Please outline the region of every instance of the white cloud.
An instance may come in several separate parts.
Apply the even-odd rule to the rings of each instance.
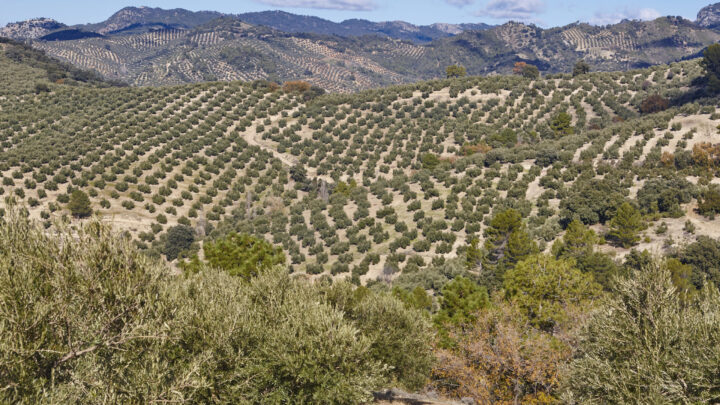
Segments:
[[[632,20],[653,20],[661,16],[660,12],[652,8],[632,9],[625,8],[624,10],[620,11],[606,13],[602,12],[596,12],[589,22],[595,25],[605,25],[617,23],[625,19]]]
[[[537,15],[545,11],[545,4],[543,0],[492,0],[482,9],[475,13],[480,16],[490,17],[496,19],[512,19],[524,21],[537,19]]]
[[[261,3],[279,7],[305,8],[328,9],[354,11],[371,11],[377,8],[377,6],[373,0],[255,0]]]
[[[458,7],[463,7],[471,4],[474,3],[474,0],[445,0],[445,2],[451,5]]]

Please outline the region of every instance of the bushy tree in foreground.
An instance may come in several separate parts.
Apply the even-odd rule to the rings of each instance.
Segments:
[[[553,394],[558,384],[558,376],[561,365],[568,360],[572,352],[567,341],[562,338],[563,334],[558,337],[532,327],[517,307],[505,302],[498,302],[489,309],[478,313],[476,321],[462,329],[453,328],[448,336],[456,342],[454,347],[437,350],[438,359],[432,373],[432,388],[451,398],[472,398],[479,404],[553,404],[558,402]]]
[[[339,288],[331,300],[321,285],[291,278],[285,269],[273,268],[248,281],[211,268],[186,276],[171,276],[167,268],[136,251],[128,240],[117,237],[96,221],[75,230],[59,229],[59,235],[51,235],[15,211],[10,211],[0,225],[0,403],[300,403],[355,404],[369,401],[372,390],[396,383],[410,387],[421,385],[430,366],[429,324],[424,316],[384,293],[346,307],[337,303],[355,298],[352,287]]]
[[[425,313],[417,310],[409,310],[404,303],[388,294],[373,292],[364,287],[354,288],[351,284],[344,282],[336,282],[324,290],[325,301],[343,313],[345,319],[358,329],[361,335],[370,339],[370,356],[386,367],[383,374],[387,379],[385,383],[411,390],[420,390],[428,381],[428,377],[434,360],[432,350],[433,333]]]
[[[720,400],[720,376],[717,371],[720,367],[720,295],[716,287],[709,284],[689,300],[678,294],[669,269],[663,263],[653,262],[629,278],[618,281],[616,293],[593,317],[581,337],[578,354],[564,373],[563,381],[565,402],[589,404],[601,403],[666,404],[677,403],[714,403]]]
[[[454,344],[438,349],[438,361],[433,369],[432,387],[449,396],[457,398],[470,397],[482,404],[515,404],[519,403],[548,404],[558,403],[555,395],[561,366],[571,358],[575,332],[583,322],[587,308],[599,293],[599,287],[593,283],[591,276],[583,274],[572,266],[572,260],[559,260],[543,255],[537,255],[520,262],[505,274],[506,295],[496,294],[491,306],[478,309],[465,324],[449,328],[446,338]]]

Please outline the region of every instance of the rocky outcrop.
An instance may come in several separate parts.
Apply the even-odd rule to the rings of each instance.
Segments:
[[[0,36],[18,40],[31,39],[39,38],[48,34],[53,31],[66,27],[66,25],[52,19],[46,18],[38,18],[9,24],[8,25],[0,29]]]
[[[700,10],[697,16],[696,23],[697,24],[703,27],[710,28],[716,28],[720,27],[720,3],[715,3],[717,4],[710,5]]]
[[[397,389],[390,389],[382,391],[374,392],[375,404],[380,405],[469,405],[477,403],[473,398],[464,398],[460,401],[453,401],[440,398],[434,393],[416,394],[410,393]]]

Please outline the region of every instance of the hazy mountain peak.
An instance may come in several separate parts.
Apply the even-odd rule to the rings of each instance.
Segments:
[[[720,3],[714,3],[716,4],[709,5],[701,9],[698,13],[696,23],[701,26],[706,27],[717,27],[720,23]]]
[[[155,8],[143,6],[144,7],[126,7],[118,11],[105,21],[98,24],[92,24],[85,27],[88,29],[103,34],[120,31],[136,26],[153,25],[158,24],[174,28],[191,28],[206,23],[211,20],[226,15],[222,13],[211,11],[201,11],[195,12],[179,8],[173,9],[169,9]]]

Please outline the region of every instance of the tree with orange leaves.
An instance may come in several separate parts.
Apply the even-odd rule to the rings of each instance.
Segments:
[[[671,167],[674,166],[675,162],[674,154],[670,152],[666,151],[664,152],[663,152],[660,160],[663,165],[667,167]]]
[[[491,306],[479,310],[466,322],[448,330],[447,338],[455,344],[436,349],[437,361],[432,373],[431,387],[445,395],[457,398],[472,397],[480,404],[545,404],[556,403],[555,392],[558,386],[560,369],[572,356],[574,339],[588,314],[587,308],[601,293],[599,286],[594,283],[592,275],[580,272],[575,266],[574,260],[558,259],[544,255],[533,255],[519,263],[506,274],[504,285],[505,295],[496,294]]]
[[[283,84],[283,91],[287,93],[302,93],[310,90],[311,86],[310,84],[304,81],[288,81]]]
[[[539,78],[539,70],[536,66],[529,64],[525,62],[516,62],[513,69],[513,73],[527,78],[534,79]]]
[[[476,322],[464,330],[457,328],[450,333],[450,338],[458,342],[453,349],[440,349],[436,352],[437,361],[432,373],[431,387],[444,395],[456,398],[471,397],[481,404],[549,404],[558,402],[553,394],[558,384],[560,366],[570,359],[572,351],[565,336],[556,336],[532,327],[518,307],[506,302],[497,302],[493,308],[479,313]]]

